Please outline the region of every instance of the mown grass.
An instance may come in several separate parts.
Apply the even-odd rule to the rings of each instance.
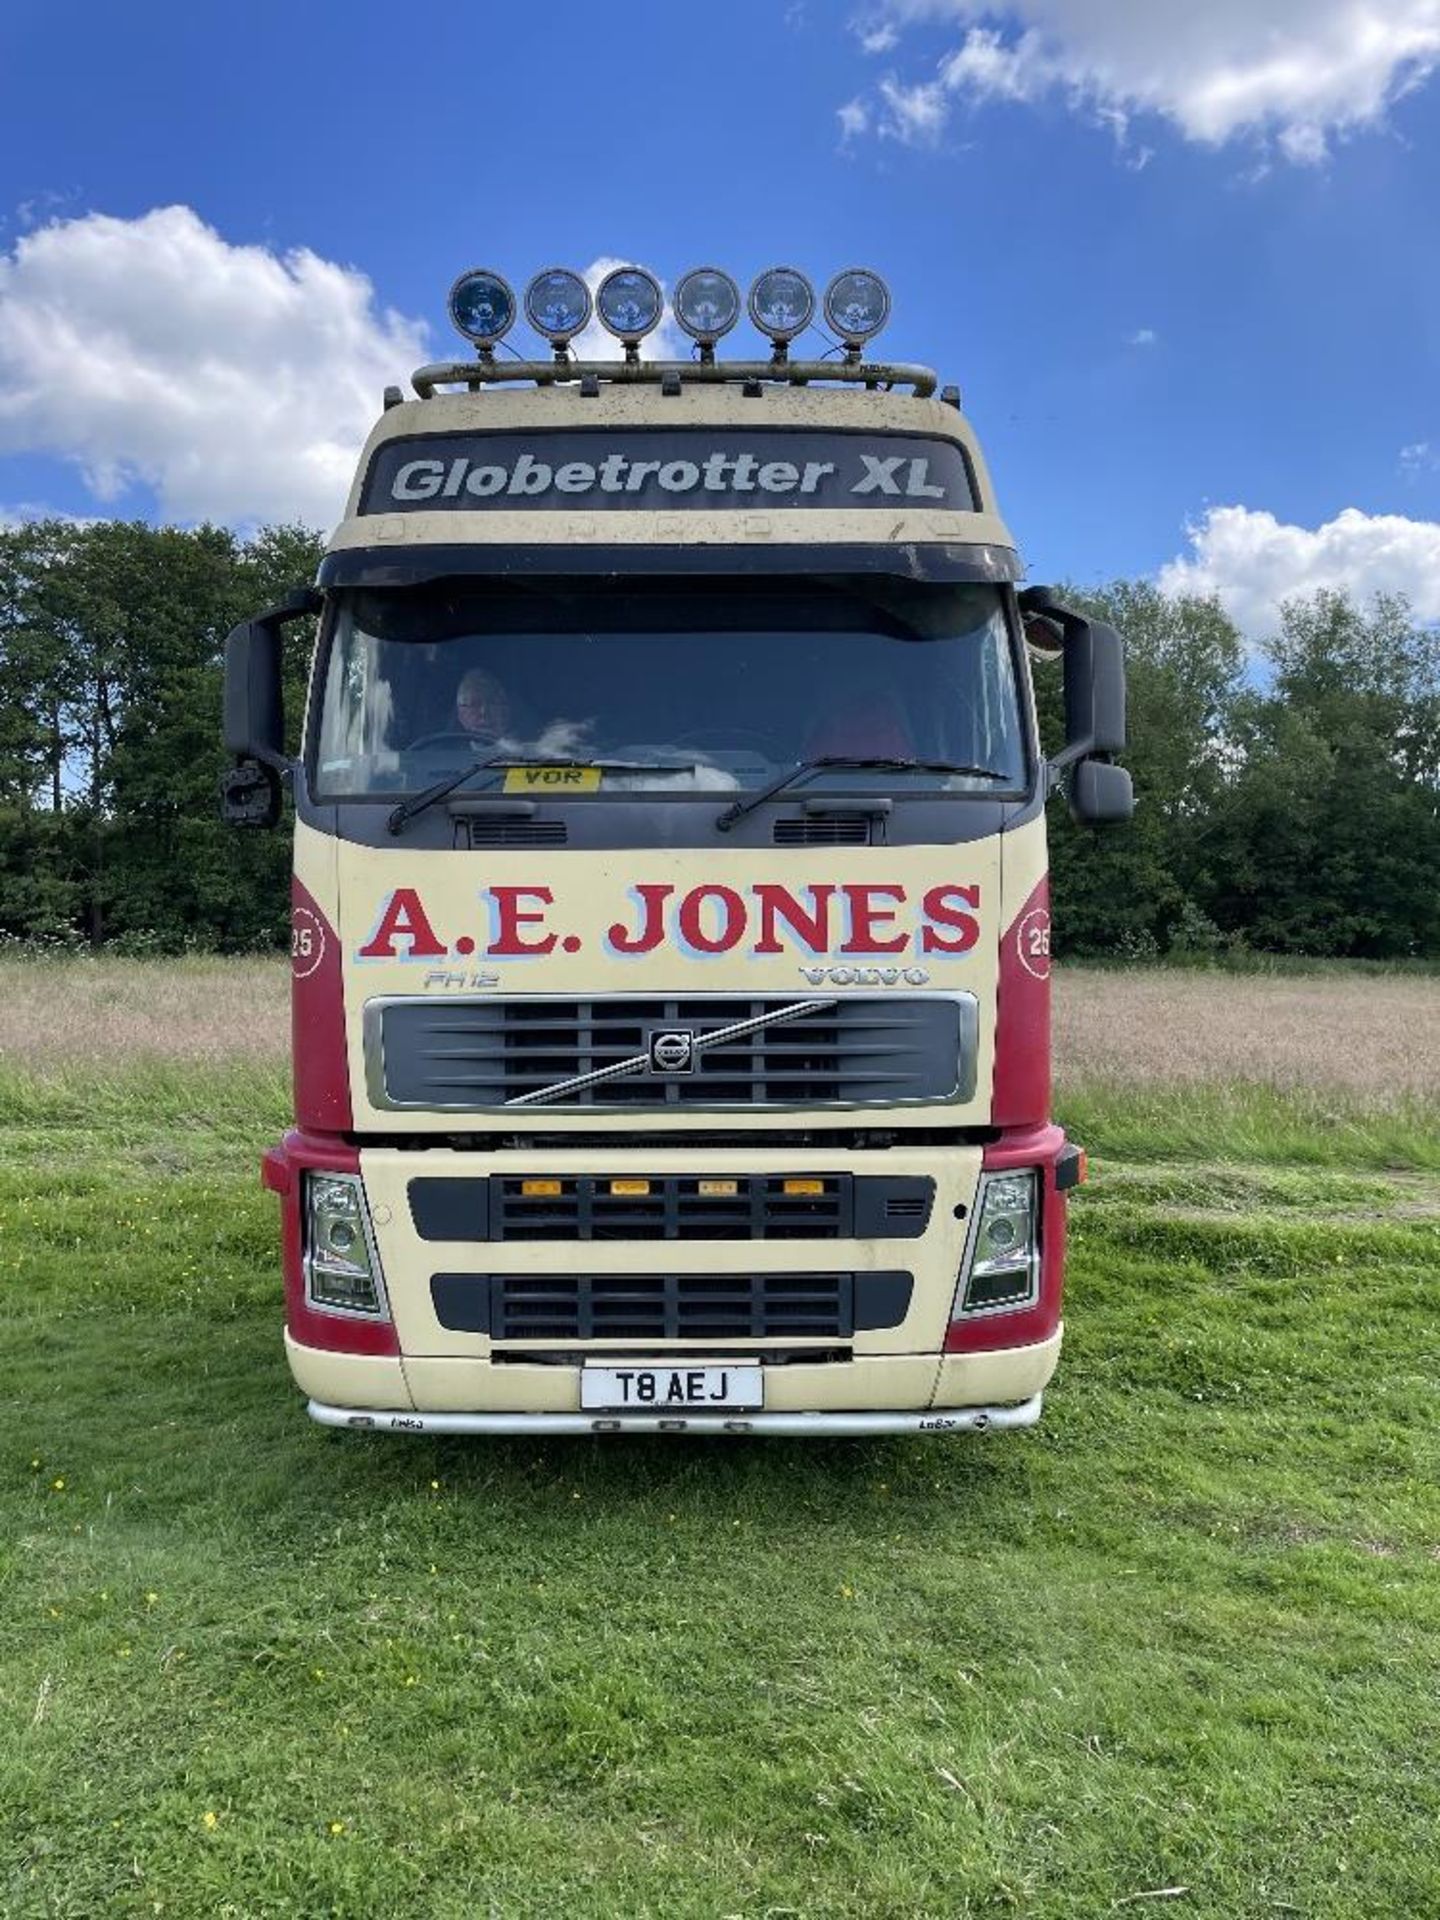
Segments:
[[[1426,1118],[1222,1093],[1074,1094],[1067,1118],[1096,1154],[1096,1179],[1075,1206],[1067,1355],[1039,1430],[988,1440],[818,1444],[466,1443],[325,1433],[306,1423],[279,1354],[272,1203],[257,1184],[254,1155],[286,1104],[278,1073],[113,1065],[102,1077],[0,1078],[0,1912],[18,1915],[936,1915],[1377,1915],[1440,1912],[1440,1511],[1435,1298],[1440,1190]]]

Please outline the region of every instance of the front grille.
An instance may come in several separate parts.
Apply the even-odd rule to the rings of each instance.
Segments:
[[[826,1174],[754,1175],[549,1174],[543,1164],[525,1175],[423,1175],[408,1182],[409,1205],[416,1230],[424,1240],[457,1242],[684,1241],[916,1238],[927,1229],[935,1182],[920,1176]],[[785,1191],[801,1182],[820,1185],[817,1193]]]
[[[526,1198],[519,1178],[497,1177],[492,1185],[490,1238],[509,1241],[590,1240],[711,1240],[744,1237],[775,1239],[838,1238],[850,1231],[850,1179],[835,1176],[823,1180],[824,1193],[812,1196],[786,1195],[783,1179],[738,1177],[725,1181],[682,1177],[644,1179],[648,1194],[635,1194],[639,1179],[611,1176],[563,1178],[559,1196]],[[732,1186],[734,1195],[712,1190]]]
[[[488,1333],[496,1341],[705,1341],[779,1338],[849,1340],[856,1331],[899,1326],[908,1310],[914,1282],[911,1273],[858,1273],[670,1274],[435,1274],[430,1285],[439,1324],[452,1330]]]
[[[381,1108],[491,1109],[517,1105],[587,1109],[860,1106],[968,1098],[974,1088],[977,1018],[974,996],[843,995],[831,1001],[816,993],[817,1008],[707,1044],[707,1035],[806,1003],[795,996],[536,998],[372,1001],[365,1010],[371,1101]],[[692,1063],[687,1071],[651,1071],[645,1063],[654,1033],[673,1030],[693,1036]],[[550,1088],[635,1059],[639,1067],[550,1096]]]

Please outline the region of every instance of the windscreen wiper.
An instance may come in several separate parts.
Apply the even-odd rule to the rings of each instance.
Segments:
[[[765,787],[731,804],[716,817],[715,824],[719,831],[728,831],[744,816],[810,772],[832,768],[889,771],[927,771],[1009,782],[1013,776],[1004,771],[982,766],[908,757],[861,757],[827,755],[801,760]]]
[[[408,821],[479,773],[493,767],[514,764],[505,756],[499,755],[476,761],[453,775],[449,775],[397,805],[388,816],[387,829],[393,835],[399,835]]]
[[[387,827],[391,835],[398,835],[408,821],[479,773],[491,769],[527,768],[590,769],[612,772],[694,772],[697,763],[632,761],[597,758],[572,758],[500,754],[477,761],[453,775],[449,775],[396,806],[388,816]]]

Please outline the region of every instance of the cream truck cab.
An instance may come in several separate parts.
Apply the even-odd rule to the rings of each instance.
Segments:
[[[518,302],[501,276],[476,269],[455,284],[450,310],[477,357],[419,370],[411,400],[390,389],[315,585],[236,630],[227,642],[225,811],[238,824],[275,825],[282,779],[292,787],[294,1126],[263,1162],[281,1203],[288,1362],[318,1421],[402,1432],[944,1433],[1033,1423],[1059,1354],[1066,1195],[1084,1169],[1050,1112],[1050,929],[1044,805],[1064,769],[1072,810],[1089,821],[1129,817],[1119,637],[1018,583],[1022,565],[958,395],[925,370],[864,357],[890,302],[873,274],[837,275],[824,301],[839,358],[792,356],[815,302],[804,276],[784,267],[759,276],[747,305],[769,353],[727,361],[717,344],[740,316],[740,291],[717,269],[685,276],[671,303],[696,357],[648,362],[640,346],[664,312],[660,285],[639,269],[617,270],[594,298],[624,357],[581,361],[570,345],[592,315],[584,281],[558,268],[531,282],[524,310],[552,357],[497,359]],[[280,662],[287,622],[320,616],[300,756],[286,757]],[[1041,757],[1029,675],[1038,646],[1063,655],[1068,744],[1054,761]]]

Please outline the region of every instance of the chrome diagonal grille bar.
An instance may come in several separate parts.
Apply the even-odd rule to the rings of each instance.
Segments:
[[[832,1008],[837,1003],[833,997],[798,1002],[695,1036],[692,1047],[696,1053],[743,1038],[758,1030]],[[645,1071],[649,1063],[649,1054],[642,1052],[588,1073],[571,1077],[512,1098],[504,1102],[507,1107],[537,1104],[562,1099],[575,1092],[602,1082]]]
[[[979,1003],[974,993],[848,993],[802,997],[801,993],[703,993],[570,995],[377,996],[364,1005],[366,1087],[372,1106],[384,1112],[507,1113],[659,1113],[877,1108],[970,1100],[975,1092],[979,1045]],[[689,1034],[690,1072],[669,1063],[673,1051],[656,1043]]]

